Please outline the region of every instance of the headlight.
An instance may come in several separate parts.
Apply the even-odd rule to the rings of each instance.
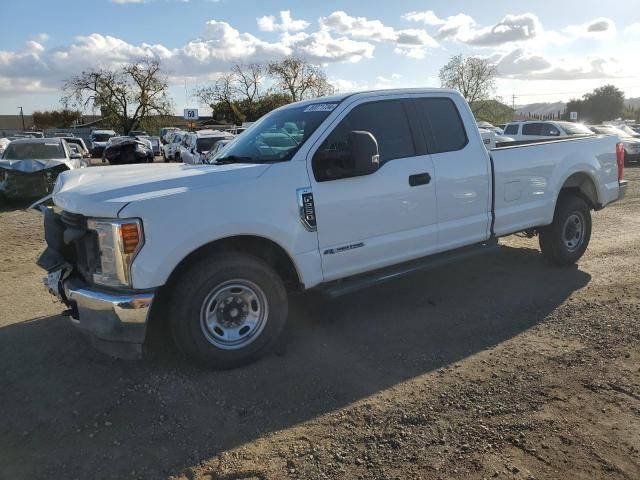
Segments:
[[[114,287],[131,287],[131,266],[135,257],[143,245],[144,241],[142,222],[137,219],[112,220],[90,219],[87,223],[88,229],[97,232],[100,263],[100,269],[94,273],[93,280],[97,284]]]

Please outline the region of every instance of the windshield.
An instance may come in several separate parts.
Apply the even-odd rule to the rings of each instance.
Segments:
[[[564,122],[559,124],[565,132],[569,135],[593,135],[593,132],[589,128],[582,124],[576,123]]]
[[[231,161],[241,161],[255,163],[281,161],[289,161],[300,147],[311,135],[337,105],[337,103],[318,103],[316,104],[299,106],[286,108],[274,111],[266,115],[235,139],[228,147],[221,150],[208,161],[215,163],[227,159]]]
[[[103,133],[99,133],[101,134],[96,134],[92,135],[92,140],[95,142],[105,142],[109,140],[111,138],[115,136],[115,135]]]
[[[62,159],[66,159],[65,152],[60,142],[53,142],[47,143],[42,142],[38,143],[10,143],[6,149],[2,158],[5,160],[39,160]]]

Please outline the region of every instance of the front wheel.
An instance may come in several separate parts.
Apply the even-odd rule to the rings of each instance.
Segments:
[[[177,281],[177,286],[172,294],[170,321],[173,337],[178,348],[189,357],[214,368],[234,368],[254,361],[268,353],[275,344],[286,323],[288,312],[288,299],[283,283],[275,271],[263,261],[250,255],[232,254],[214,255],[186,270]]]
[[[562,195],[558,201],[552,224],[541,229],[539,233],[539,242],[542,253],[552,264],[559,266],[569,266],[575,264],[585,252],[590,240],[592,224],[590,208],[584,199],[576,195]]]

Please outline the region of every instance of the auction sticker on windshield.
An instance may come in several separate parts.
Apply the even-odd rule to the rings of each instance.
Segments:
[[[339,104],[335,103],[320,103],[318,104],[314,104],[310,105],[306,108],[305,108],[304,112],[330,112],[334,110],[337,106]]]

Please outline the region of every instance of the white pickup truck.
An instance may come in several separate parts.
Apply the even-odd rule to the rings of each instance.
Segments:
[[[98,346],[118,356],[140,356],[149,322],[167,321],[177,346],[189,356],[217,369],[237,366],[263,356],[273,346],[288,318],[288,293],[317,288],[333,296],[427,266],[483,252],[495,245],[498,237],[520,232],[538,234],[543,255],[557,266],[571,265],[583,255],[591,235],[591,211],[600,209],[624,196],[623,149],[614,136],[595,136],[500,148],[487,153],[469,106],[456,91],[434,89],[367,91],[289,104],[266,115],[204,165],[167,164],[102,167],[66,172],[59,177],[53,193],[54,206],[43,208],[48,246],[38,263],[49,272],[45,280],[49,290],[64,301],[75,324],[88,333]]]

